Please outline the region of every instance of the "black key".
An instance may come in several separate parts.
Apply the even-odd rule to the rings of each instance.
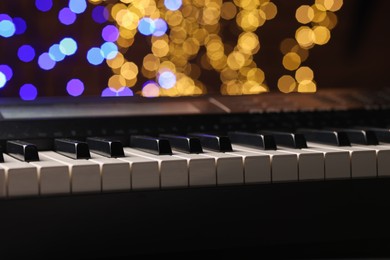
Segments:
[[[7,141],[6,146],[6,152],[11,156],[19,160],[27,162],[34,161],[39,161],[38,149],[37,148],[34,144],[28,143],[24,141],[16,140],[12,140],[14,141]]]
[[[178,150],[182,151],[186,153],[201,153],[203,152],[200,140],[198,138],[192,137],[183,136],[177,135],[163,134],[159,136],[166,139],[168,139],[172,147]]]
[[[117,140],[113,140],[106,138],[92,137],[88,137],[86,141],[87,141],[90,150],[98,154],[108,157],[112,158],[119,157],[124,157],[124,153],[123,146],[121,142]]]
[[[88,144],[85,142],[69,139],[55,139],[54,146],[56,147],[54,148],[56,152],[66,156],[73,159],[90,159],[90,153]]]
[[[135,135],[130,137],[130,147],[131,147],[150,153],[158,155],[172,155],[172,152],[170,143],[167,139],[148,136],[139,135]]]
[[[384,128],[366,127],[357,127],[357,129],[362,129],[364,130],[373,132],[375,136],[379,142],[390,143],[390,129]]]
[[[4,153],[0,152],[0,163],[5,161],[4,160],[3,154]]]
[[[251,133],[244,132],[240,132],[236,131],[238,132],[229,132],[228,135],[232,143],[240,144],[246,146],[257,148],[264,150],[276,150],[276,144],[273,136],[269,134]]]
[[[307,141],[315,142],[317,143],[321,143],[334,146],[350,146],[350,142],[346,133],[342,131],[325,130],[311,129],[299,129],[298,128],[297,133],[305,134],[304,135]]]
[[[307,148],[306,140],[304,135],[300,133],[285,132],[281,131],[264,130],[260,132],[266,134],[271,134],[274,138],[275,142],[277,146],[282,146],[297,149]]]
[[[378,145],[378,140],[376,136],[374,131],[361,129],[333,129],[337,131],[342,131],[346,133],[351,143],[365,145]]]
[[[216,151],[221,152],[229,152],[233,151],[232,148],[230,140],[228,136],[223,136],[210,134],[196,133],[190,133],[189,136],[197,138],[200,140],[202,147]]]

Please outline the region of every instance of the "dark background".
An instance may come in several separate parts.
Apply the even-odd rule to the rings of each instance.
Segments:
[[[14,77],[0,92],[0,97],[17,97],[20,86],[26,83],[32,83],[38,87],[39,96],[68,96],[65,89],[68,81],[73,78],[79,78],[85,82],[86,89],[82,96],[93,96],[100,95],[101,91],[107,87],[107,82],[112,73],[105,62],[100,66],[92,66],[86,60],[86,54],[89,48],[102,45],[103,41],[100,35],[101,30],[107,23],[101,25],[94,22],[91,16],[93,5],[89,4],[86,12],[78,16],[77,20],[73,25],[67,26],[60,24],[57,18],[58,11],[67,5],[67,1],[54,0],[54,6],[51,11],[43,13],[36,9],[33,0],[1,0],[0,5],[0,13],[6,13],[14,17],[19,16],[24,18],[28,24],[26,33],[6,39],[0,37],[0,64],[8,64],[14,69]],[[328,44],[311,48],[309,58],[302,65],[310,66],[314,71],[315,79],[319,89],[334,87],[347,88],[374,88],[387,86],[389,63],[390,59],[389,42],[390,37],[389,20],[390,2],[383,0],[366,1],[362,0],[344,0],[344,5],[336,14],[338,18],[338,24],[331,32],[331,39]],[[268,21],[257,31],[261,44],[261,49],[255,60],[260,68],[264,70],[266,77],[266,82],[271,91],[277,91],[277,81],[280,76],[293,73],[285,70],[282,65],[283,56],[279,49],[280,44],[283,39],[294,36],[296,30],[300,25],[295,18],[295,10],[302,4],[312,5],[315,1],[296,1],[274,0],[278,8],[278,13],[275,19]],[[74,37],[78,42],[78,50],[76,54],[57,64],[53,70],[43,71],[37,66],[37,58],[40,53],[47,51],[53,43],[57,43],[65,36]],[[129,49],[125,55],[128,60],[141,64],[142,59],[150,50],[147,37],[137,35],[135,44]],[[37,54],[33,62],[27,63],[20,62],[16,55],[18,47],[24,44],[30,44],[36,48]],[[220,82],[218,73],[212,72],[204,72],[201,79],[206,85],[209,93],[219,93]],[[136,86],[131,89],[138,94],[145,80],[140,76]]]

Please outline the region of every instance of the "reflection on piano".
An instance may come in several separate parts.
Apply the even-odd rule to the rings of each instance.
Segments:
[[[2,250],[5,256],[25,255],[44,256],[60,251],[67,256],[74,255],[96,257],[165,253],[222,254],[221,252],[243,256],[251,254],[290,257],[357,256],[386,256],[389,238],[390,153],[388,107],[390,93],[386,89],[375,92],[335,90],[320,91],[314,95],[293,94],[288,96],[272,93],[260,96],[232,97],[181,98],[173,100],[155,100],[151,111],[117,110],[120,106],[143,106],[142,100],[131,103],[116,101],[113,108],[105,101],[111,117],[101,116],[99,108],[92,102],[74,105],[82,112],[75,117],[70,110],[63,112],[61,104],[2,104],[0,131],[3,159],[0,163],[0,201],[2,229]],[[34,111],[45,111],[48,106],[52,107],[50,113],[33,118]],[[181,113],[164,113],[173,106],[182,106]],[[64,105],[70,106],[69,100]]]

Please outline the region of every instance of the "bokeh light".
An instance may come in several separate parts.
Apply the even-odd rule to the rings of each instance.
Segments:
[[[59,44],[54,44],[49,48],[49,52],[48,52],[51,59],[57,62],[64,60],[65,56],[65,54],[61,51],[60,46]]]
[[[102,31],[102,37],[105,41],[109,42],[113,42],[117,41],[117,40],[119,36],[119,30],[115,27],[117,26],[112,25],[108,25],[104,27]]]
[[[109,60],[115,58],[118,53],[118,49],[117,45],[111,42],[106,42],[105,44],[104,42],[100,48],[104,58]]]
[[[95,22],[101,24],[106,22],[107,20],[108,22],[109,13],[107,9],[103,6],[95,6],[92,11],[92,17]]]
[[[159,18],[154,21],[155,29],[153,33],[152,32],[153,36],[159,37],[162,36],[166,33],[168,29],[168,25],[167,25],[166,21],[160,18]]]
[[[58,18],[61,23],[65,25],[70,25],[74,23],[76,21],[77,17],[75,13],[71,11],[68,7],[64,7],[66,8],[61,9],[59,13],[58,14]]]
[[[153,34],[156,28],[154,20],[150,18],[146,17],[147,18],[143,18],[139,21],[138,28],[139,32],[144,35],[148,36]]]
[[[7,82],[6,77],[4,73],[0,71],[0,88],[3,88],[5,86],[6,82]]]
[[[12,21],[6,20],[2,20],[0,23],[0,36],[7,38],[11,37],[15,34],[16,30],[15,25]]]
[[[22,34],[26,31],[27,27],[26,21],[23,18],[19,17],[14,17],[13,20],[13,22],[15,26],[15,34],[20,35]]]
[[[182,5],[182,0],[164,0],[164,4],[166,8],[172,11],[175,11],[179,9]]]
[[[78,46],[77,48],[77,43],[73,38],[67,37],[60,41],[59,46],[60,50],[63,54],[68,56],[72,55],[76,53]]]
[[[5,75],[6,79],[6,81],[10,81],[12,79],[13,75],[13,71],[10,66],[6,65],[7,64],[4,64],[0,65],[0,72],[1,72]]]
[[[66,91],[67,89],[68,94],[72,96],[80,96],[84,91],[84,83],[79,79],[71,79],[67,84]]]
[[[22,86],[21,87],[19,91],[19,94],[22,100],[28,101],[35,100],[37,96],[38,92],[36,87],[32,84],[25,84]]]
[[[19,47],[17,54],[19,59],[24,62],[31,62],[35,57],[35,49],[30,45],[21,45],[23,46]]]
[[[87,59],[89,63],[96,66],[96,65],[100,65],[104,60],[104,55],[101,49],[97,47],[92,47],[87,53]]]
[[[38,58],[38,64],[41,69],[46,70],[50,70],[54,68],[56,64],[56,60],[55,62],[50,56],[49,53],[45,52],[46,53],[42,53]]]
[[[35,0],[35,5],[37,9],[43,12],[47,12],[48,11],[52,8],[53,4],[52,0]]]
[[[80,14],[84,12],[86,10],[87,6],[86,0],[69,0],[69,8],[72,12],[76,14]]]
[[[174,87],[176,83],[176,78],[175,74],[171,71],[163,71],[158,77],[158,82],[161,87],[165,89],[169,89]]]
[[[159,87],[157,83],[153,81],[148,81],[143,85],[142,92],[142,96],[147,97],[158,97],[159,95]]]

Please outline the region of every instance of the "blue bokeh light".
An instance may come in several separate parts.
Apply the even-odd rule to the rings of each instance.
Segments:
[[[54,68],[56,64],[56,60],[55,62],[50,56],[49,53],[45,52],[46,53],[42,53],[38,58],[38,65],[39,65],[41,69],[46,70],[50,70]]]
[[[138,31],[142,34],[148,36],[153,34],[155,30],[155,24],[153,19],[147,17],[143,17],[139,22],[138,27]]]
[[[92,47],[87,53],[87,59],[90,64],[95,65],[100,65],[104,60],[104,55],[101,49],[97,47]]]
[[[13,22],[15,26],[15,34],[19,35],[24,33],[26,31],[27,27],[26,21],[23,18],[19,17],[15,17],[14,19],[13,17]]]
[[[172,11],[175,11],[179,9],[182,5],[182,0],[164,0],[164,4],[166,8]]]
[[[117,91],[116,95],[119,96],[134,96],[134,95],[133,91],[129,88],[128,87],[124,87]]]
[[[70,10],[76,14],[80,14],[84,12],[86,10],[87,6],[86,0],[69,0],[69,6]]]
[[[84,83],[79,79],[71,79],[67,84],[66,91],[67,89],[68,94],[72,96],[80,96],[84,91]]]
[[[108,21],[109,13],[107,9],[103,6],[96,6],[92,11],[92,17],[95,22],[101,24],[107,21]]]
[[[101,96],[104,97],[113,97],[117,96],[117,95],[116,91],[108,87],[106,88],[102,91],[102,92]]]
[[[77,42],[72,38],[67,37],[60,41],[59,47],[61,52],[65,55],[69,56],[75,54],[75,51],[76,53],[78,47],[77,46]]]
[[[22,100],[29,101],[36,99],[38,92],[36,87],[32,84],[25,84],[22,86],[21,87],[19,91],[19,94]]]
[[[7,81],[11,80],[11,79],[13,76],[13,71],[10,66],[3,64],[1,65],[0,66],[0,72],[2,72],[5,76]]]
[[[58,62],[62,61],[65,57],[65,54],[61,52],[60,45],[58,44],[53,44],[49,49],[49,55],[51,59],[57,62]]]
[[[35,54],[35,49],[30,45],[21,45],[23,46],[19,47],[17,54],[19,59],[24,62],[30,62],[34,59],[36,52]]]
[[[165,89],[169,89],[175,86],[176,82],[176,77],[174,73],[170,71],[165,71],[160,74],[159,74],[158,78],[158,82],[161,87]]]
[[[0,36],[7,38],[11,37],[15,34],[16,30],[15,25],[12,21],[6,20],[2,20],[0,23]]]
[[[113,25],[108,25],[104,27],[102,31],[102,37],[105,41],[110,42],[114,42],[118,39],[119,35],[119,31],[117,27]]]
[[[2,13],[1,15],[0,13],[0,21],[6,20],[10,21],[14,20],[7,14]]]
[[[76,20],[77,17],[75,13],[70,10],[70,9],[66,7],[62,9],[61,9],[59,13],[58,14],[58,18],[61,23],[65,25],[69,25],[73,24]]]
[[[0,71],[0,88],[3,88],[5,86],[6,82],[7,82],[6,77],[4,73]]]
[[[160,18],[159,18],[154,21],[155,27],[155,29],[153,33],[152,33],[153,35],[158,37],[162,36],[166,33],[168,29],[168,25],[167,25],[166,21]]]
[[[52,7],[53,5],[52,0],[36,0],[35,3],[36,8],[41,11],[44,12],[45,12],[49,11]]]
[[[118,53],[118,49],[117,45],[111,42],[107,42],[103,44],[102,44],[101,48],[100,48],[104,58],[109,60],[112,59],[116,57]]]

